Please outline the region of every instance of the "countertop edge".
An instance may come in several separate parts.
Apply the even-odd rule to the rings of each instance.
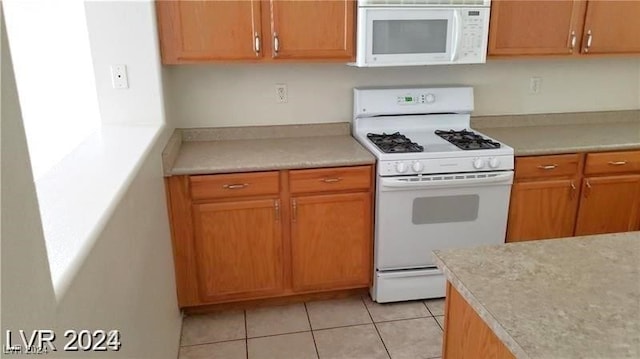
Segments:
[[[162,159],[162,166],[163,176],[167,177],[171,176],[172,169],[180,151],[183,142],[182,138],[182,134],[180,129],[174,129],[174,130],[163,150],[161,155]]]
[[[474,310],[483,321],[493,332],[496,336],[511,352],[515,357],[525,359],[530,357],[522,348],[513,337],[512,338],[497,320],[466,287],[458,277],[452,272],[449,269],[443,260],[438,255],[437,251],[433,251],[433,256],[437,266],[444,274],[446,278],[465,300]]]
[[[172,169],[164,176],[193,175],[224,174],[225,173],[242,173],[264,171],[294,170],[299,169],[324,168],[347,166],[356,166],[371,165],[375,164],[375,159],[372,155],[372,159],[367,161],[335,161],[329,160],[326,162],[302,163],[288,163],[262,167],[256,166],[236,167],[232,169],[224,168],[212,169],[210,168],[182,170],[178,169],[176,170]]]
[[[635,143],[631,144],[615,144],[605,145],[583,146],[567,147],[559,149],[545,149],[523,150],[519,150],[514,146],[514,156],[519,157],[528,156],[561,154],[603,152],[609,151],[632,150],[640,149],[640,143]]]

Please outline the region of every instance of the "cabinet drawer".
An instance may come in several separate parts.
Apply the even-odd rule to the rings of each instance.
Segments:
[[[570,177],[578,174],[580,170],[581,154],[568,154],[566,155],[534,156],[532,157],[521,157],[515,159],[515,179],[532,178],[557,177]]]
[[[585,169],[585,174],[597,174],[620,173],[640,172],[640,151],[623,151],[621,152],[591,153],[587,155]]]
[[[346,167],[321,169],[299,170],[290,171],[290,189],[291,193],[296,193],[343,190],[360,189],[368,190],[371,186],[371,166],[361,166],[359,167]]]
[[[254,173],[227,174],[219,175],[190,176],[191,195],[192,199],[196,200],[214,198],[243,197],[260,195],[279,194],[279,172],[258,172]]]

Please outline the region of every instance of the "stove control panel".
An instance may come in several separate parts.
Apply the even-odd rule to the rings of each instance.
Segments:
[[[399,176],[404,175],[427,174],[467,172],[492,171],[499,170],[513,170],[514,166],[514,161],[513,156],[507,155],[501,155],[497,156],[490,156],[458,158],[440,158],[413,160],[383,160],[378,162],[378,174],[382,176]]]

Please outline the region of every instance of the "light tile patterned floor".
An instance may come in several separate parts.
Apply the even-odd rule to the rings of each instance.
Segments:
[[[441,357],[444,299],[381,304],[375,303],[368,297],[318,301],[239,311],[233,311],[184,317],[179,359],[355,359],[428,359]]]

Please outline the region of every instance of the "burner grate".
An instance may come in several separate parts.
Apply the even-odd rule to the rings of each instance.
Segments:
[[[463,150],[495,149],[500,148],[500,143],[485,138],[475,133],[475,132],[464,129],[460,131],[451,130],[447,131],[440,130],[436,130],[435,134],[453,144]]]
[[[366,137],[385,153],[396,153],[419,152],[423,152],[424,148],[398,132],[391,134],[385,134],[387,133],[380,134],[368,133]]]

